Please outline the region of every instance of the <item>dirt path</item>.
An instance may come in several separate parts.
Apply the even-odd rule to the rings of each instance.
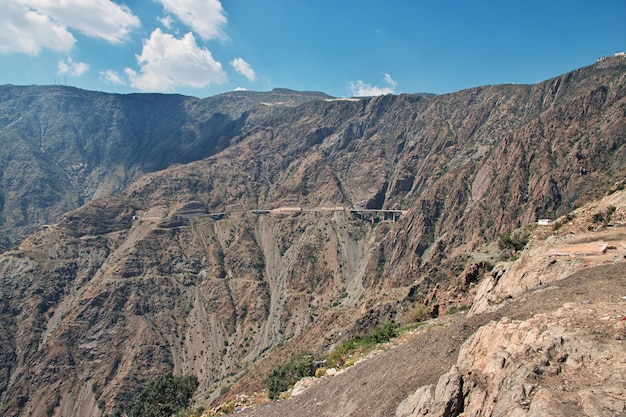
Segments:
[[[376,416],[394,416],[397,405],[420,386],[436,383],[440,375],[446,372],[456,361],[460,345],[481,326],[505,316],[514,319],[527,319],[535,313],[552,311],[567,303],[588,304],[601,314],[603,302],[616,300],[626,295],[626,262],[613,264],[586,269],[505,305],[496,312],[483,314],[468,318],[463,314],[443,317],[427,329],[417,332],[412,339],[358,364],[341,374],[321,381],[298,396],[282,401],[258,405],[242,411],[239,415],[256,417],[355,416],[371,417]],[[599,337],[613,338],[608,328],[593,320],[577,324],[582,327],[594,328]],[[626,314],[626,301],[623,301],[623,311],[619,314]]]

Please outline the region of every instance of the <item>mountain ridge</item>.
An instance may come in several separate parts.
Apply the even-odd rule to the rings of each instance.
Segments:
[[[327,96],[322,93],[308,93],[279,90],[262,93],[235,93],[200,99],[178,95],[154,94],[116,94],[93,92],[65,86],[0,86],[0,133],[3,146],[0,150],[0,160],[2,164],[2,211],[0,215],[0,228],[4,229],[0,247],[5,249],[40,225],[51,223],[62,213],[75,208],[92,199],[117,193],[132,180],[145,173],[166,168],[172,164],[189,162],[217,152],[224,147],[224,138],[233,135],[246,121],[245,113],[260,106],[263,101],[270,102],[280,100],[286,105],[293,106],[301,102]]]

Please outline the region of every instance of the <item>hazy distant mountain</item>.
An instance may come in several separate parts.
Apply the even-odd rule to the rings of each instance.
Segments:
[[[314,99],[331,98],[325,94],[277,89],[270,92],[233,92],[201,100],[177,95],[145,94],[120,95],[86,91],[64,86],[0,86],[0,201],[2,205],[0,222],[0,249],[5,249],[17,239],[33,232],[40,225],[52,222],[63,212],[74,209],[88,201],[118,192],[133,179],[145,173],[165,168],[173,164],[199,160],[228,146],[228,142],[247,122],[246,111],[257,108],[261,116],[284,106],[292,106]]]
[[[459,277],[479,264],[472,251],[502,233],[545,217],[554,218],[587,201],[624,185],[626,162],[626,58],[612,58],[533,86],[511,85],[481,87],[441,96],[407,95],[329,101],[323,95],[276,90],[270,93],[233,93],[204,100],[175,96],[149,95],[118,96],[57,87],[2,87],[2,141],[16,160],[3,155],[4,222],[9,227],[45,220],[84,201],[102,196],[69,213],[0,256],[0,389],[4,415],[98,415],[166,372],[197,374],[204,397],[213,398],[236,381],[253,390],[274,361],[294,352],[326,349],[345,336],[398,316],[431,294],[441,304],[464,300]],[[8,102],[18,113],[9,117]]]

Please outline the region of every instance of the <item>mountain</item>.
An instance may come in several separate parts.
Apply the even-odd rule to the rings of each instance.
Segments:
[[[117,95],[86,91],[64,86],[39,87],[0,86],[0,207],[0,249],[7,249],[18,239],[32,232],[42,225],[54,222],[58,216],[91,200],[116,193],[131,181],[145,173],[163,169],[173,164],[199,160],[228,146],[227,139],[235,134],[248,122],[245,113],[256,108],[258,117],[264,113],[258,107],[266,107],[266,113],[315,99],[331,98],[325,94],[277,89],[266,93],[234,92],[204,99],[176,95],[146,94]]]
[[[268,402],[258,396],[241,395],[225,405],[234,404],[240,410],[237,415],[263,417],[326,415],[418,417],[515,415],[520,416],[617,416],[626,413],[626,384],[622,375],[626,368],[624,344],[626,337],[624,292],[626,287],[623,277],[626,272],[626,193],[622,190],[578,208],[551,225],[538,225],[530,230],[529,242],[516,259],[497,263],[494,269],[485,273],[476,287],[469,311],[462,311],[422,322],[367,355],[360,355],[354,365],[335,372],[316,372],[317,377],[303,378],[286,394],[287,400]],[[598,222],[599,214],[605,214],[611,212],[608,221]]]
[[[111,160],[122,159],[137,172],[113,183],[127,186],[89,194],[90,201],[28,237],[0,256],[0,335],[0,387],[3,415],[98,415],[133,397],[149,382],[166,373],[197,375],[200,385],[199,402],[214,400],[229,390],[256,391],[273,365],[298,352],[325,352],[340,341],[392,319],[399,323],[410,309],[427,304],[433,315],[471,304],[471,292],[493,260],[477,249],[502,235],[543,218],[554,219],[580,205],[624,186],[626,154],[626,58],[614,57],[533,86],[516,85],[487,86],[439,96],[393,95],[356,100],[305,99],[289,106],[284,98],[271,102],[264,95],[242,95],[253,103],[243,109],[238,107],[239,92],[215,98],[231,110],[205,110],[203,121],[224,117],[221,129],[204,130],[181,110],[169,119],[189,124],[162,121],[155,108],[198,108],[210,102],[176,96],[141,95],[122,97],[76,91],[97,100],[132,100],[119,119],[131,121],[142,144],[125,151],[110,143]],[[88,111],[73,118],[80,133],[90,117]],[[191,146],[179,150],[185,136],[177,126],[188,126]],[[170,141],[151,142],[157,133]],[[47,112],[32,110],[43,121]]]

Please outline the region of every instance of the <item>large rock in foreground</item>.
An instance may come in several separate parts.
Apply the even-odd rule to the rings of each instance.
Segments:
[[[527,320],[512,320],[505,318],[482,327],[462,346],[456,365],[440,378],[437,384],[422,387],[398,406],[396,417],[423,416],[570,416],[574,415],[603,416],[625,415],[626,409],[626,351],[624,347],[624,321],[620,320],[626,304],[616,296],[611,301],[605,300],[600,307],[588,300],[578,303],[564,303],[562,307],[550,313],[539,314]]]

